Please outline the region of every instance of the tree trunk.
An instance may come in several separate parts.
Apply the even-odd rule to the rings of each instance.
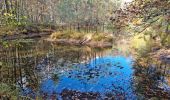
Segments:
[[[6,12],[9,13],[10,13],[10,9],[9,2],[8,0],[5,0]]]

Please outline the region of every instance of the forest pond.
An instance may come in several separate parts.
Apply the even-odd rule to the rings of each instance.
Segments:
[[[129,100],[133,100],[137,99],[134,83],[134,78],[133,57],[128,54],[122,54],[117,50],[110,48],[101,49],[97,48],[92,48],[84,46],[83,47],[69,46],[64,46],[50,43],[42,41],[32,40],[27,41],[23,41],[17,46],[6,49],[1,49],[1,60],[3,65],[1,71],[1,81],[10,84],[16,84],[19,89],[19,95],[29,97],[33,99],[39,97],[50,100],[56,100],[54,99],[63,100],[74,100],[78,99],[83,100],[89,99],[90,100],[110,100],[114,99],[119,100],[124,99]]]

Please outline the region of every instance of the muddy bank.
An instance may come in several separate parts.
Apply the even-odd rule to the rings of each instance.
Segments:
[[[107,48],[112,47],[113,43],[109,42],[95,41],[85,41],[73,39],[55,39],[57,40],[49,39],[45,39],[45,41],[46,41],[58,44],[70,45],[81,46],[87,46],[101,48]]]
[[[47,38],[45,37],[49,37],[52,33],[51,31],[46,31],[48,32],[38,32],[26,33],[22,33],[6,34],[0,35],[0,40],[5,41],[13,40],[22,39],[31,39],[42,38],[46,38],[44,40],[48,42],[51,42],[57,44],[67,45],[80,46],[86,46],[100,48],[108,48],[112,47],[113,43],[112,42],[98,41],[89,40],[83,39],[53,39]]]
[[[6,35],[8,34],[2,35],[1,34],[0,39],[4,41],[9,40],[23,39],[28,39],[39,38],[47,36],[51,34],[51,32],[42,32],[38,33],[22,33],[18,34]]]
[[[51,39],[43,39],[46,41],[58,44],[67,45],[82,46],[88,46],[92,47],[107,48],[112,47],[113,44],[111,42],[95,41],[87,41],[72,39],[59,39],[55,40]],[[19,34],[5,35],[0,35],[0,40],[5,41],[10,40],[25,39],[31,39],[40,38],[47,37],[52,34],[50,33],[52,32],[41,32],[39,33],[23,33]]]

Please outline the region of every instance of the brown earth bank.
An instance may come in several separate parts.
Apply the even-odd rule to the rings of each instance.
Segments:
[[[40,26],[21,26],[19,27],[10,27],[12,28],[6,27],[0,27],[0,40],[4,41],[9,40],[24,39],[38,38],[46,36],[51,34],[54,30],[55,29],[47,28],[42,28],[42,25],[40,29]]]
[[[18,34],[6,35],[0,35],[0,39],[6,41],[6,40],[10,40],[23,39],[30,39],[39,38],[47,36],[51,34],[50,32],[41,32],[39,33],[22,33]]]

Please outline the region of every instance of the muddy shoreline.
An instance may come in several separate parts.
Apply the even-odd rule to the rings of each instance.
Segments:
[[[8,41],[20,39],[31,39],[40,38],[44,38],[46,39],[42,39],[45,41],[58,44],[67,45],[82,46],[86,46],[100,48],[108,48],[112,47],[113,43],[109,42],[95,41],[85,41],[85,42],[81,40],[71,39],[57,39],[57,40],[45,38],[47,35],[47,37],[51,35],[51,32],[42,32],[38,33],[24,33],[9,35],[2,35],[0,36],[0,40],[4,41]]]
[[[42,32],[38,33],[22,33],[9,35],[5,34],[6,35],[1,35],[0,38],[2,41],[17,40],[18,39],[30,39],[39,38],[43,37],[48,36],[52,33],[49,32]]]

